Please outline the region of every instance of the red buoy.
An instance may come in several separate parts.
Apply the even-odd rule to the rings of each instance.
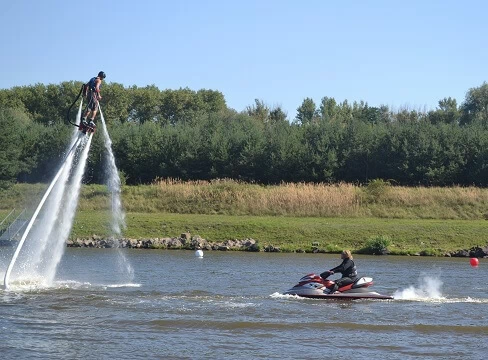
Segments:
[[[472,267],[477,267],[479,264],[479,260],[476,258],[470,258],[470,263]]]

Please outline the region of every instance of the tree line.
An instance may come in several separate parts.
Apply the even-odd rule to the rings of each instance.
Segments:
[[[401,185],[447,186],[452,185],[488,186],[488,83],[468,90],[464,102],[460,105],[450,97],[440,100],[436,109],[427,111],[404,108],[395,111],[386,106],[373,107],[364,102],[337,102],[333,97],[323,97],[319,105],[306,97],[291,120],[280,106],[271,107],[259,99],[240,112],[228,107],[223,93],[204,89],[196,91],[185,88],[174,90],[160,90],[154,85],[143,87],[126,87],[117,83],[103,84],[101,106],[111,134],[117,165],[126,184],[150,183],[159,178],[178,178],[184,180],[205,180],[217,178],[228,178],[265,184],[285,182],[343,182],[366,183],[373,179],[383,179]],[[73,81],[57,84],[24,86],[0,90],[0,186],[7,186],[14,182],[45,182],[50,180],[64,154],[73,127],[66,124],[66,112],[78,94],[82,83]],[[86,182],[103,182],[105,164],[103,142],[100,135],[95,134],[85,178]]]

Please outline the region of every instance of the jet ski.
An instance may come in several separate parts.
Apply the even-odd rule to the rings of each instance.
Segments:
[[[334,285],[334,281],[322,278],[318,275],[312,273],[304,276],[298,281],[300,282],[284,293],[286,295],[296,295],[300,297],[310,298],[325,299],[393,299],[393,296],[383,295],[369,289],[370,286],[373,285],[373,279],[370,277],[363,277],[359,278],[353,283],[339,288],[337,292],[331,293],[329,288]]]

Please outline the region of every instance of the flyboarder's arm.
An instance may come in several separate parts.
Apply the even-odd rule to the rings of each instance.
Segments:
[[[95,90],[97,94],[98,99],[100,100],[102,98],[100,94],[100,90],[101,80],[97,78],[95,82]]]

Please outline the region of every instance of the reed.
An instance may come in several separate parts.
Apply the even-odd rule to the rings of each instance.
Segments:
[[[342,183],[338,184],[284,183],[277,185],[262,185],[226,179],[206,181],[183,181],[176,179],[160,179],[150,185],[124,186],[122,190],[122,198],[124,209],[128,212],[153,213],[208,214],[266,216],[376,218],[421,219],[442,219],[473,220],[488,219],[488,189],[473,187],[408,187],[392,186],[387,183],[375,183],[364,186]],[[0,191],[0,209],[8,210],[15,207],[32,206],[36,199],[41,197],[45,186],[41,185],[16,184],[12,189]],[[82,189],[79,205],[79,210],[107,210],[110,205],[110,195],[106,187],[101,185],[85,185]]]

